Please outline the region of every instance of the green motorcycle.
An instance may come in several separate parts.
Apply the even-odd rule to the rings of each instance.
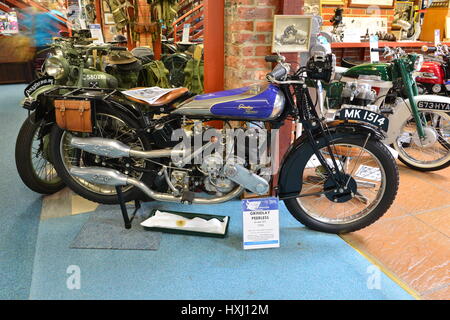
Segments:
[[[52,194],[62,189],[65,185],[56,173],[52,163],[51,155],[48,151],[50,129],[55,123],[54,114],[39,97],[46,92],[57,86],[67,86],[89,88],[130,88],[137,85],[140,72],[142,68],[141,60],[133,57],[124,47],[117,47],[110,45],[103,45],[99,46],[86,43],[86,39],[78,37],[56,38],[50,48],[52,53],[46,60],[43,66],[43,76],[29,84],[24,91],[25,98],[22,106],[29,111],[29,115],[20,129],[16,142],[15,156],[17,170],[23,182],[33,191],[43,194]]]
[[[371,50],[383,53],[385,57],[393,57],[390,63],[372,63],[355,66],[351,68],[341,68],[336,71],[335,81],[324,88],[328,110],[329,120],[362,121],[385,130],[386,136],[383,142],[395,149],[400,160],[409,167],[422,171],[431,171],[443,169],[450,165],[450,117],[448,113],[450,109],[450,98],[441,96],[425,95],[419,95],[414,74],[420,70],[424,61],[422,55],[413,53],[407,54],[400,48],[392,49],[388,47]]]

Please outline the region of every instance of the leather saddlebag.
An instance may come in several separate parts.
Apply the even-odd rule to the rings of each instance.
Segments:
[[[57,125],[61,128],[69,131],[80,132],[92,132],[91,104],[91,102],[84,100],[55,100],[54,102],[56,119]]]

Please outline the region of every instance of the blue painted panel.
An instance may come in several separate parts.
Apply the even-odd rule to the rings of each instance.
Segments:
[[[211,114],[218,116],[227,116],[239,118],[251,118],[260,119],[269,118],[272,113],[275,100],[280,89],[277,86],[269,85],[266,90],[255,96],[249,98],[220,103],[215,104],[211,109]]]

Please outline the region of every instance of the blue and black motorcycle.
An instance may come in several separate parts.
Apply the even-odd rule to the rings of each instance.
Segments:
[[[159,98],[147,101],[115,90],[99,89],[77,89],[61,87],[46,93],[45,97],[57,105],[56,112],[61,111],[60,100],[64,101],[66,108],[78,108],[77,118],[85,109],[90,111],[80,130],[80,121],[58,123],[51,131],[51,151],[54,165],[59,176],[74,191],[89,200],[101,203],[118,203],[120,197],[125,201],[145,199],[193,204],[208,204],[221,203],[238,197],[245,191],[259,195],[277,195],[298,221],[315,230],[333,233],[351,232],[368,226],[381,217],[393,203],[398,189],[399,175],[395,160],[390,150],[382,143],[389,119],[366,110],[365,118],[377,121],[338,120],[326,121],[322,111],[324,102],[311,96],[309,87],[313,84],[319,88],[322,82],[329,82],[335,70],[335,60],[333,54],[315,54],[305,66],[294,72],[281,55],[266,56],[266,61],[276,63],[276,67],[267,76],[268,83],[214,93],[193,96],[184,88],[178,88]],[[278,129],[289,120],[296,121],[298,130],[297,138],[282,159],[278,160]],[[224,124],[219,129],[215,128],[213,120],[220,120]]]

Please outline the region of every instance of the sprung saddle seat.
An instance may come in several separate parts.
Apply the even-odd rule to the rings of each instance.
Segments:
[[[143,104],[154,107],[158,107],[161,106],[166,105],[177,99],[189,91],[188,88],[181,87],[183,88],[178,88],[170,92],[159,98],[159,99],[152,103],[147,102],[133,97],[127,96],[127,99]],[[131,90],[140,89],[144,89],[139,87],[137,88],[129,89]]]

